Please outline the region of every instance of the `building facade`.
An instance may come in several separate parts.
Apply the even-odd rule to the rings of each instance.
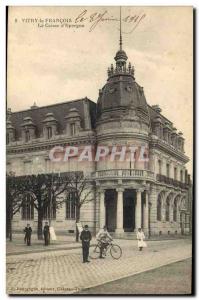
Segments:
[[[16,176],[42,173],[83,171],[85,176],[89,181],[92,192],[91,196],[93,200],[87,203],[81,208],[80,217],[82,223],[87,224],[94,232],[106,224],[110,232],[114,232],[118,236],[123,236],[127,233],[135,233],[138,228],[142,227],[147,235],[176,234],[182,234],[189,233],[190,221],[190,206],[188,193],[189,189],[190,179],[186,169],[186,164],[189,160],[184,151],[184,141],[183,134],[177,131],[172,122],[163,115],[158,105],[149,106],[146,101],[143,88],[136,81],[134,75],[134,69],[128,61],[127,55],[121,46],[115,57],[115,66],[111,65],[108,71],[108,78],[106,84],[99,91],[99,97],[97,103],[85,98],[38,108],[35,103],[31,108],[24,111],[13,112],[8,108],[7,115],[7,130],[6,134],[7,150],[7,172],[14,172]],[[72,156],[67,162],[50,160],[49,154],[53,147],[73,146],[83,150],[90,145],[95,153],[100,146],[110,149],[118,145],[120,149],[115,152],[113,160],[111,152],[107,154],[106,159],[79,161],[76,156]],[[66,202],[59,210],[54,209],[51,218],[56,232],[73,232],[75,228],[75,218],[76,210],[72,200]],[[13,229],[21,232],[28,220],[34,230],[37,230],[37,212],[34,208],[32,195],[26,195],[22,209],[13,217]],[[121,161],[121,151],[122,147],[126,149],[131,148],[131,153],[127,150],[128,159]],[[144,160],[140,159],[140,149],[145,149]],[[44,217],[48,221],[48,211]],[[132,157],[132,146],[134,150]]]

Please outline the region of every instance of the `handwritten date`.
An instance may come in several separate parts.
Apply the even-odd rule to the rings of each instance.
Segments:
[[[90,29],[89,30],[90,32],[94,30],[100,23],[105,22],[119,21],[119,19],[112,16],[109,16],[109,14],[107,10],[101,13],[97,12],[91,14],[90,15],[86,9],[85,8],[75,19],[75,23],[83,23],[87,22],[91,23]],[[141,14],[129,15],[122,18],[122,21],[132,25],[131,30],[128,32],[125,33],[132,33],[140,23],[146,16],[146,14],[142,13]]]

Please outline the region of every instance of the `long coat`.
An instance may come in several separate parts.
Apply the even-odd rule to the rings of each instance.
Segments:
[[[137,234],[138,245],[138,248],[143,247],[147,247],[147,245],[145,241],[144,243],[145,236],[143,231],[139,232]]]
[[[24,231],[25,233],[25,238],[31,237],[32,229],[31,227],[25,227]]]

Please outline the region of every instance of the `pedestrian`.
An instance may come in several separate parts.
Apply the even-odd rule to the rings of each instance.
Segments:
[[[147,247],[147,245],[145,241],[144,242],[145,237],[144,232],[143,233],[142,228],[138,228],[137,238],[138,242],[138,247],[139,251],[142,251],[143,247]]]
[[[47,246],[49,245],[50,237],[50,229],[48,223],[49,222],[45,222],[45,225],[43,231],[45,243],[44,245]]]
[[[25,234],[24,241],[27,245],[27,246],[31,246],[31,241],[32,227],[31,229],[30,224],[27,224],[27,225],[24,230]]]
[[[90,261],[88,260],[89,252],[90,242],[92,238],[91,232],[89,231],[88,226],[89,225],[85,225],[83,230],[80,235],[80,239],[82,242],[82,247],[83,259],[83,263],[89,263]]]
[[[101,259],[106,258],[101,254],[103,254],[103,250],[107,250],[106,249],[110,242],[111,241],[113,240],[111,236],[108,231],[106,226],[104,226],[102,230],[101,228],[96,236],[96,238],[99,242],[100,246],[100,254],[99,258]]]

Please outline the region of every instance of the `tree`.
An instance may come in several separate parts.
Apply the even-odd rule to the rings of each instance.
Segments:
[[[42,224],[44,215],[44,211],[48,208],[49,214],[49,220],[51,223],[52,209],[52,204],[55,204],[55,208],[58,209],[65,200],[62,194],[67,191],[69,182],[67,173],[63,173],[59,174],[52,173],[50,174],[42,174],[26,176],[24,179],[25,190],[35,195],[34,207],[38,210],[38,222],[37,231],[38,239],[42,239]]]
[[[15,177],[15,173],[8,173],[10,174],[6,174],[6,237],[10,239],[11,242],[12,240],[12,223],[13,217],[20,209],[22,205],[22,196],[24,191],[23,178],[24,177]]]
[[[19,211],[23,204],[23,198],[24,194],[30,193],[34,199],[34,206],[38,212],[38,222],[37,231],[38,239],[42,239],[42,224],[44,216],[44,211],[48,208],[49,216],[49,222],[51,222],[52,210],[52,205],[55,205],[55,209],[58,209],[70,198],[66,195],[73,192],[75,196],[74,198],[74,202],[76,209],[76,223],[80,222],[80,210],[83,204],[94,200],[94,198],[91,198],[92,191],[89,180],[84,176],[83,172],[67,172],[65,173],[59,173],[43,174],[22,176],[18,177],[12,176],[7,176],[7,218],[10,229],[9,232],[12,232],[12,222],[13,215]],[[78,230],[76,225],[76,241],[78,241]]]
[[[83,172],[74,172],[70,174],[69,179],[68,189],[69,193],[71,192],[75,193],[73,194],[75,195],[73,200],[76,208],[76,242],[78,242],[79,238],[78,227],[77,229],[77,224],[80,220],[80,213],[81,207],[85,204],[94,200],[93,193],[93,191],[90,185],[90,180],[84,176]]]

